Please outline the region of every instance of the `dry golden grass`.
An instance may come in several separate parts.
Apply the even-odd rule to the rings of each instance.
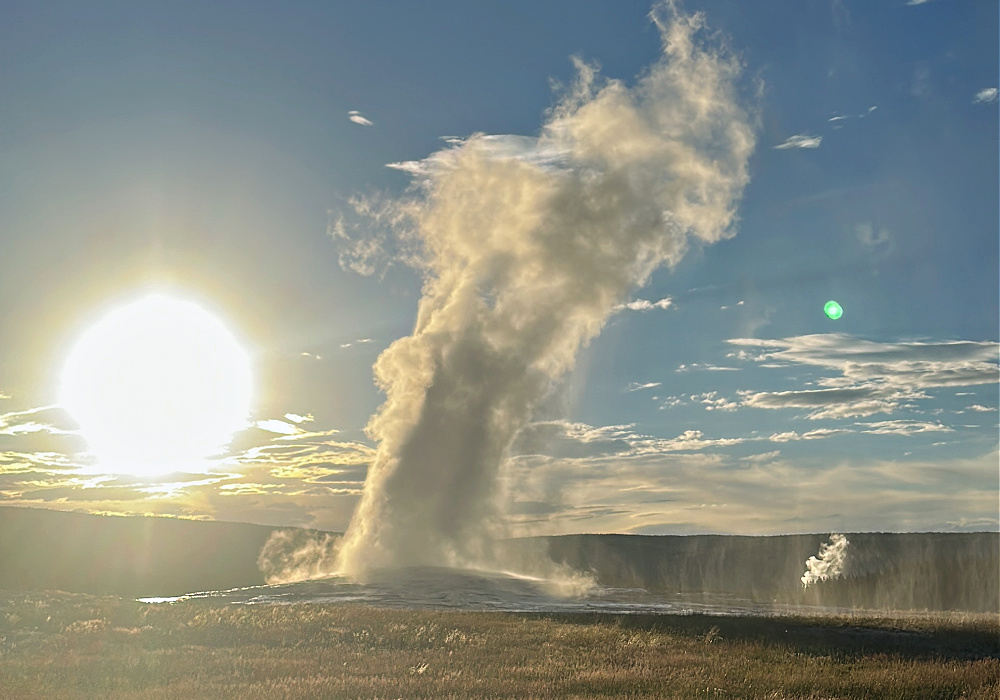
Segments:
[[[971,618],[757,618],[690,616],[519,615],[490,613],[389,610],[344,605],[218,606],[195,602],[146,606],[126,600],[61,594],[0,594],[0,698],[156,698],[186,700],[205,698],[619,698],[986,698],[1000,697],[1000,623],[994,615]]]

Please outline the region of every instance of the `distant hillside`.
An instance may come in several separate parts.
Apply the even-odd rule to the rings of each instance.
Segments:
[[[534,560],[540,552],[574,569],[591,573],[600,584],[612,587],[639,588],[658,593],[713,594],[763,602],[906,610],[947,610],[1000,612],[1000,533],[847,533],[848,542],[839,576],[804,588],[801,581],[808,559],[817,555],[827,535],[745,536],[576,535],[508,540],[502,545],[514,559]],[[167,596],[264,584],[264,577],[257,565],[258,555],[274,530],[292,530],[288,543],[307,551],[309,542],[325,541],[317,531],[245,524],[144,517],[114,517],[0,506],[0,590],[56,590],[137,597]]]
[[[880,609],[1000,612],[1000,533],[847,533],[848,545],[840,576],[803,587],[801,579],[809,557],[816,556],[827,535],[747,536],[711,536],[570,535],[535,539],[553,560],[580,571],[590,572],[605,586],[641,588],[659,592],[724,594],[755,601]]]
[[[116,517],[26,508],[0,507],[0,589],[25,590],[53,589],[66,591],[129,596],[177,595],[188,592],[263,584],[264,579],[256,564],[258,554],[274,528],[258,525],[148,517]]]

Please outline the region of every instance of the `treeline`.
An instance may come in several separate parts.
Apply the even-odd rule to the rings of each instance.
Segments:
[[[709,535],[681,536],[577,535],[543,538],[550,558],[578,570],[591,572],[601,585],[670,593],[727,595],[752,601],[854,608],[1000,612],[1000,533],[847,533],[846,557],[838,576],[804,587],[802,581],[808,557],[817,556],[828,535],[743,536]]]

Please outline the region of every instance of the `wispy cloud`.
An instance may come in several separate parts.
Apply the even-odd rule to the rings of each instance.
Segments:
[[[383,271],[396,262],[402,262],[417,269],[422,269],[423,261],[417,241],[407,233],[414,214],[411,206],[403,202],[390,201],[381,196],[352,196],[340,208],[328,210],[327,234],[337,242],[339,250],[339,263],[342,269],[349,270],[363,276],[370,276],[378,270]]]
[[[906,420],[891,420],[889,421],[879,421],[863,424],[860,432],[871,434],[908,436],[920,433],[937,432],[953,432],[952,428],[939,423],[935,423]]]
[[[868,416],[879,413],[890,413],[898,407],[898,395],[883,396],[883,392],[875,388],[863,387],[846,389],[796,390],[791,391],[747,393],[743,394],[743,404],[750,407],[771,409],[802,408],[812,410],[809,419],[831,419]]]
[[[41,432],[58,435],[75,433],[68,420],[68,415],[61,407],[53,405],[0,414],[0,435],[16,435]]]
[[[894,242],[891,233],[887,228],[883,227],[876,230],[875,226],[870,222],[864,222],[854,226],[854,231],[857,239],[864,247],[877,254],[878,256],[883,257],[891,253],[894,247]]]
[[[692,401],[703,404],[708,411],[718,410],[725,411],[734,411],[739,407],[739,403],[719,396],[716,391],[713,391],[690,396]]]
[[[932,0],[907,0],[909,1],[905,4],[908,6],[915,6],[925,4],[931,1]]]
[[[615,311],[629,310],[634,311],[646,311],[654,309],[667,309],[675,306],[671,297],[666,297],[654,302],[644,299],[638,299],[622,304],[615,306]]]
[[[262,430],[272,433],[283,435],[293,435],[302,431],[295,425],[278,419],[259,420],[254,425]]]
[[[674,372],[683,373],[691,371],[738,371],[740,368],[734,367],[713,365],[706,363],[681,363]]]
[[[835,124],[834,128],[839,128],[838,123],[844,121],[855,119],[862,119],[873,113],[878,109],[878,105],[872,105],[863,112],[855,114],[839,114],[828,118],[828,122]]]
[[[781,450],[774,450],[768,452],[749,455],[740,458],[742,462],[759,463],[770,462],[778,458],[781,454]]]
[[[355,345],[367,344],[373,342],[371,338],[361,338],[363,339],[358,339],[352,342],[348,342],[340,344],[340,349],[345,349],[351,347]]]
[[[915,97],[925,97],[931,93],[931,76],[929,66],[924,62],[919,62],[914,69],[910,90],[911,95]]]
[[[661,382],[640,383],[634,382],[630,382],[626,388],[626,391],[633,392],[657,387],[661,386]]]
[[[679,452],[696,452],[713,448],[728,447],[745,442],[745,438],[737,437],[710,438],[699,430],[688,430],[673,438],[661,438],[636,432],[633,425],[594,426],[562,420],[532,422],[520,432],[512,448],[512,453],[518,455],[540,455],[563,458],[586,458],[610,455],[669,454]]]
[[[741,358],[778,366],[785,364],[811,365],[839,371],[839,376],[822,378],[816,383],[822,388],[773,392],[741,392],[742,404],[758,408],[809,408],[811,419],[861,417],[895,412],[901,405],[929,398],[925,390],[948,387],[961,387],[997,383],[1000,373],[997,363],[998,344],[994,342],[954,341],[879,343],[836,334],[793,337],[778,340],[734,339],[729,343],[747,348],[758,348],[757,352],[743,352]]]
[[[772,148],[780,150],[796,148],[803,149],[814,149],[820,147],[823,136],[815,136],[799,134],[791,136],[782,143]]]
[[[995,87],[981,89],[974,97],[974,103],[979,104],[989,104],[996,103],[1000,97],[1000,91]]]
[[[772,434],[767,440],[780,443],[803,440],[813,440],[829,438],[838,435],[847,433],[852,431],[842,428],[822,428],[800,433],[793,431]]]
[[[362,115],[359,111],[355,110],[348,111],[348,117],[350,121],[356,124],[364,126],[372,126],[373,122]]]

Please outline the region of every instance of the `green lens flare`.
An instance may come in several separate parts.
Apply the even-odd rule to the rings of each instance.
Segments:
[[[824,312],[830,319],[835,320],[839,319],[843,315],[843,310],[841,306],[838,302],[831,300],[824,305]]]

